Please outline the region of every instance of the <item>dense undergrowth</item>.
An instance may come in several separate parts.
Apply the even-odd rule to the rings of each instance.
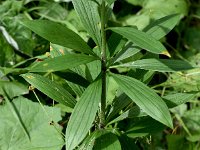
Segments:
[[[111,143],[116,147],[120,147],[125,150],[138,149],[166,149],[173,150],[177,149],[192,150],[200,150],[200,104],[199,100],[200,96],[199,92],[200,88],[200,21],[200,2],[195,0],[117,0],[111,7],[114,13],[110,13],[110,9],[106,13],[110,15],[107,24],[110,27],[123,26],[137,28],[146,32],[148,31],[148,25],[156,20],[170,15],[169,19],[175,17],[173,14],[180,14],[179,19],[175,21],[173,30],[167,35],[159,39],[168,51],[159,55],[142,50],[131,51],[131,49],[121,55],[118,53],[130,39],[127,40],[121,36],[117,29],[106,29],[106,36],[108,40],[109,58],[109,70],[111,74],[116,74],[127,75],[139,80],[149,86],[160,96],[165,100],[171,114],[173,122],[173,129],[164,121],[158,119],[153,115],[147,116],[148,112],[144,112],[138,107],[138,103],[130,101],[131,94],[123,93],[123,88],[119,90],[120,77],[115,75],[107,77],[109,80],[106,97],[107,105],[104,116],[107,120],[102,120],[101,113],[96,116],[87,138],[83,142],[79,141],[77,149],[92,148],[87,145],[95,145],[93,149],[102,149],[106,147],[112,149],[109,145]],[[83,49],[87,54],[87,46],[93,50],[96,56],[102,55],[98,49],[99,40],[91,36],[83,25],[70,0],[60,0],[50,1],[42,0],[38,1],[34,0],[6,0],[0,2],[0,121],[0,149],[16,150],[21,148],[25,149],[29,148],[55,150],[65,148],[65,131],[75,104],[81,97],[85,90],[94,80],[100,76],[101,68],[101,64],[97,61],[90,62],[93,58],[88,55],[84,56],[80,52],[75,52],[67,43],[65,47],[51,43],[40,36],[34,28],[37,24],[28,25],[27,20],[46,20],[63,25],[72,31],[80,36],[87,44],[82,43],[75,48]],[[173,67],[157,69],[149,65],[141,67],[144,63],[135,60],[141,60],[151,58],[169,59],[169,55],[172,59],[178,59],[183,61],[182,71],[175,72]],[[44,63],[39,68],[37,64],[49,58],[55,58],[64,55],[70,60],[69,67],[75,65],[73,68],[54,71]],[[137,62],[137,67],[129,69],[126,65],[131,62]],[[82,59],[81,66],[77,67],[78,64],[76,60],[71,60],[72,56]],[[93,84],[89,89],[96,93],[99,89]],[[188,63],[196,67],[195,69],[187,70]],[[99,132],[92,132],[100,128],[104,131]],[[46,22],[45,26],[50,26],[52,23]],[[101,143],[104,137],[108,142]],[[26,73],[29,72],[38,72],[38,74]],[[173,66],[178,62],[172,62],[171,66]],[[98,85],[100,81],[96,80],[95,84]],[[44,31],[49,29],[43,26]],[[91,96],[90,90],[86,90]],[[95,97],[101,97],[97,93]],[[64,100],[71,100],[69,103]],[[78,56],[73,56],[76,54],[81,54]],[[98,139],[93,142],[93,138]],[[180,66],[174,69],[180,69]],[[148,63],[152,63],[151,59]],[[61,68],[63,64],[59,64]],[[37,80],[30,80],[36,78]]]

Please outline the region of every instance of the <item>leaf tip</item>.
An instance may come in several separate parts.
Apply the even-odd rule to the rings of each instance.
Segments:
[[[164,50],[161,54],[165,55],[171,58],[171,57],[170,53],[166,50]]]

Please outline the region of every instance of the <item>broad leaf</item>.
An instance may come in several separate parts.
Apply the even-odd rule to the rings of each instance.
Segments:
[[[97,150],[121,150],[121,146],[119,141],[116,135],[110,132],[104,130],[102,131],[101,132],[101,136],[98,137],[95,141],[94,148],[92,149]]]
[[[112,67],[126,67],[137,68],[141,69],[157,71],[162,72],[171,72],[182,71],[192,69],[194,68],[187,62],[179,60],[162,59],[157,59],[153,58],[151,59],[147,59],[137,60],[132,62],[119,65]]]
[[[88,63],[93,61],[97,59],[96,58],[92,56],[88,56],[83,54],[69,54],[67,55],[59,56],[54,58],[50,58],[45,60],[41,62],[39,62],[30,67],[30,71],[33,72],[52,72],[64,70],[78,66],[82,64]]]
[[[49,79],[44,77],[43,76],[31,73],[26,73],[28,74],[23,74],[22,77],[34,87],[36,88],[51,98],[56,101],[72,108],[75,106],[76,101],[74,97],[65,89],[61,86],[62,85],[57,84]]]
[[[84,138],[88,132],[91,127],[95,117],[101,97],[101,91],[102,87],[101,84],[101,80],[97,80],[88,87],[80,98],[76,105],[75,106],[69,121],[66,131],[66,150],[73,150]]]
[[[37,103],[32,102],[32,101],[22,97],[13,100],[12,104],[16,109],[19,114],[19,116],[27,130],[30,136],[30,142],[27,138],[21,127],[17,122],[16,119],[10,111],[9,105],[7,103],[4,105],[0,105],[0,149],[3,150],[9,149],[10,150],[18,150],[37,149],[60,150],[63,146],[64,142],[62,138],[61,131],[61,127],[56,123],[61,120],[61,113],[60,109],[46,106],[44,106],[44,109]],[[50,125],[51,121],[53,121],[53,125]]]
[[[163,97],[163,98],[165,101],[168,107],[171,108],[178,106],[185,103],[189,101],[193,98],[194,98],[195,94],[191,93],[175,93],[177,94],[172,94],[164,96]]]
[[[115,80],[119,85],[123,92],[127,94],[140,108],[150,116],[156,120],[172,128],[173,128],[172,120],[168,109],[167,106],[161,98],[155,93],[153,89],[150,88],[141,82],[133,78],[125,76],[112,74],[112,75]]]
[[[24,94],[28,94],[29,90],[28,92],[28,87],[25,85],[16,81],[11,82],[9,81],[0,81],[0,95],[3,95],[4,91],[3,93],[3,89],[4,89],[9,97],[10,98],[12,99],[13,98],[17,96],[24,95]]]
[[[98,3],[96,0],[72,0],[73,5],[81,20],[81,21],[90,35],[99,47],[100,46],[101,46],[100,26],[100,17],[98,11],[99,4]]]
[[[135,45],[140,47],[150,52],[158,54],[163,54],[167,53],[166,49],[162,44],[162,43],[158,41],[154,38],[146,33],[131,27],[114,27],[110,28],[107,28],[123,36],[134,43]]]
[[[82,52],[89,54],[94,54],[91,49],[83,39],[77,34],[64,26],[54,22],[46,20],[33,20],[31,21],[24,21],[23,24],[37,34],[51,42],[55,44],[61,45],[65,47],[70,48],[77,51]]]

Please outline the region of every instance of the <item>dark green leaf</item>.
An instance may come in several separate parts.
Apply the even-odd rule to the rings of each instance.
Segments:
[[[167,52],[165,47],[161,43],[151,36],[146,33],[131,27],[114,27],[110,28],[107,28],[123,36],[134,43],[135,45],[140,47],[150,52],[158,54],[166,54]]]
[[[149,25],[143,30],[145,32],[153,37],[158,40],[162,38],[170,32],[180,20],[180,15],[178,14],[171,14],[173,15],[169,15],[157,20],[153,22]]]
[[[130,138],[124,134],[119,137],[119,138],[122,149],[123,150],[140,150],[135,143],[135,141],[131,138]]]
[[[97,150],[121,150],[121,146],[119,141],[116,135],[110,132],[105,131],[101,131],[101,136],[96,139],[95,141],[94,148],[92,149]]]
[[[54,58],[50,58],[45,60],[41,62],[39,62],[30,67],[30,71],[33,72],[52,72],[64,70],[78,66],[82,64],[88,63],[93,61],[97,59],[96,58],[92,56],[89,56],[81,54],[69,54],[67,55],[59,56]]]
[[[55,44],[61,45],[65,47],[70,48],[77,51],[82,52],[89,54],[94,54],[91,49],[83,39],[77,34],[71,30],[65,27],[64,26],[54,22],[46,20],[33,20],[31,21],[24,21],[23,24],[37,34],[51,42]]]
[[[80,98],[73,110],[72,114],[69,121],[66,132],[66,150],[73,150],[84,138],[92,126],[93,120],[94,122],[95,117],[101,97],[101,88],[102,88],[101,84],[101,80],[97,80],[89,86]]]
[[[138,68],[148,70],[150,70],[162,72],[169,72],[182,71],[192,69],[194,68],[187,62],[179,60],[162,59],[157,59],[151,58],[153,59],[144,59],[135,61],[128,63],[123,64],[115,66],[112,67],[125,67]]]
[[[23,74],[22,77],[33,86],[51,98],[56,101],[72,108],[75,106],[76,101],[74,97],[66,90],[61,86],[52,81],[51,80],[40,75],[35,74],[31,73],[26,73],[28,74]]]
[[[150,116],[156,120],[170,127],[171,128],[173,128],[172,120],[168,109],[166,104],[164,102],[154,91],[154,90],[150,88],[141,82],[133,78],[125,76],[112,74],[112,75],[115,80],[119,85],[123,92],[127,94],[140,108]]]
[[[73,0],[72,2],[76,11],[78,14],[83,24],[90,35],[99,47],[100,46],[101,46],[100,26],[100,17],[98,11],[99,4],[98,3],[96,0]]]
[[[131,108],[130,109],[123,113],[119,116],[108,123],[107,125],[117,122],[124,120],[124,119],[137,117],[146,116],[146,113],[145,113],[141,110],[140,109],[138,106],[135,106]]]
[[[172,108],[187,102],[193,98],[194,98],[195,94],[189,93],[177,93],[175,94],[167,95],[162,98],[164,99],[166,103],[169,108]]]
[[[160,132],[161,131],[164,129],[164,125],[156,121],[149,117],[143,117],[145,118],[141,118],[139,121],[135,121],[135,122],[132,126],[127,132],[126,130],[126,135],[129,137],[133,138],[146,136],[146,135]]]

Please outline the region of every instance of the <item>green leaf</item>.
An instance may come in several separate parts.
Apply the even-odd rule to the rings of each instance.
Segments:
[[[113,31],[123,36],[134,43],[135,45],[140,47],[150,52],[158,54],[165,54],[167,52],[165,47],[163,46],[161,42],[158,41],[154,38],[146,33],[131,27],[111,27],[113,28],[108,28],[108,29]]]
[[[119,116],[108,123],[107,125],[109,125],[113,123],[121,121],[125,119],[130,118],[139,117],[146,116],[146,113],[145,113],[141,110],[140,109],[138,106],[135,106],[131,108],[130,109],[123,113]]]
[[[83,64],[91,62],[98,59],[92,56],[88,56],[83,54],[69,54],[67,55],[59,56],[54,58],[50,58],[45,60],[41,62],[39,62],[30,67],[30,71],[33,72],[52,72],[59,71],[75,67],[80,65]]]
[[[9,81],[0,81],[0,95],[3,95],[4,91],[3,93],[3,89],[5,90],[9,97],[10,98],[12,99],[13,98],[17,96],[24,95],[24,94],[28,94],[29,90],[28,91],[28,86],[23,84],[16,81],[11,82]]]
[[[107,5],[110,5],[116,1],[117,0],[107,0],[105,1],[109,4]]]
[[[101,92],[102,88],[101,84],[101,80],[97,80],[90,85],[89,86],[85,91],[75,106],[69,121],[66,131],[66,150],[73,150],[84,138],[92,126],[93,120],[94,122],[95,117],[101,97]]]
[[[99,47],[100,45],[101,47],[101,43],[100,26],[100,17],[98,11],[98,9],[99,5],[97,1],[93,0],[73,0],[72,2],[76,11],[78,14],[81,20],[81,21],[90,35]]]
[[[173,29],[180,19],[181,18],[179,14],[171,14],[173,15],[169,15],[157,20],[153,22],[149,25],[143,30],[145,32],[153,37],[158,40],[162,38],[166,35]]]
[[[60,150],[63,146],[64,142],[62,138],[61,131],[61,127],[56,123],[61,120],[61,113],[60,109],[46,106],[44,106],[44,109],[37,103],[32,102],[32,101],[22,97],[21,97],[14,99],[12,102],[13,105],[19,113],[19,116],[24,124],[30,136],[30,141],[26,138],[25,134],[22,129],[20,125],[16,121],[16,119],[10,111],[10,109],[8,103],[5,104],[0,106],[0,149],[3,150],[9,149],[10,150],[16,150],[39,149],[46,150],[44,149],[53,150]],[[54,121],[54,125],[50,125],[50,121]],[[44,111],[45,108],[45,113]],[[49,116],[46,115],[48,114]]]
[[[61,45],[65,47],[70,48],[77,51],[82,52],[89,54],[94,54],[91,49],[83,39],[77,34],[64,26],[54,22],[46,20],[33,20],[31,21],[23,21],[25,22],[21,23],[30,29],[37,34],[49,41],[55,44]]]
[[[193,68],[188,62],[179,60],[161,59],[157,59],[153,58],[151,59],[147,59],[137,60],[132,62],[119,65],[115,66],[113,66],[114,68],[123,67],[139,68],[141,69],[157,71],[162,72],[171,72],[182,71],[186,70],[193,69]]]
[[[95,141],[94,148],[92,149],[97,150],[121,150],[121,146],[119,141],[116,135],[112,133],[105,130],[101,131],[101,136],[96,139]]]
[[[147,136],[149,134],[157,133],[163,130],[165,126],[164,125],[149,117],[143,117],[145,118],[141,118],[137,121],[133,121],[136,123],[132,124],[132,127],[125,132],[127,136],[132,138],[141,137]]]
[[[115,80],[119,85],[123,92],[127,94],[141,109],[154,119],[170,127],[171,128],[173,128],[172,120],[168,109],[167,106],[161,98],[155,93],[153,89],[150,88],[141,82],[133,78],[125,76],[112,74],[112,75]]]
[[[135,140],[131,139],[133,138],[130,138],[124,134],[120,135],[119,139],[122,149],[123,150],[140,150],[135,143]]]
[[[31,73],[27,73],[27,74],[20,75],[35,88],[36,88],[51,98],[56,101],[72,108],[75,106],[76,101],[74,97],[66,90],[61,86],[62,85],[57,84],[49,79],[44,77],[43,76]]]
[[[175,93],[177,94],[172,94],[164,96],[163,95],[163,100],[164,98],[165,102],[169,108],[172,108],[185,103],[189,101],[193,98],[194,98],[195,94],[191,93]]]

